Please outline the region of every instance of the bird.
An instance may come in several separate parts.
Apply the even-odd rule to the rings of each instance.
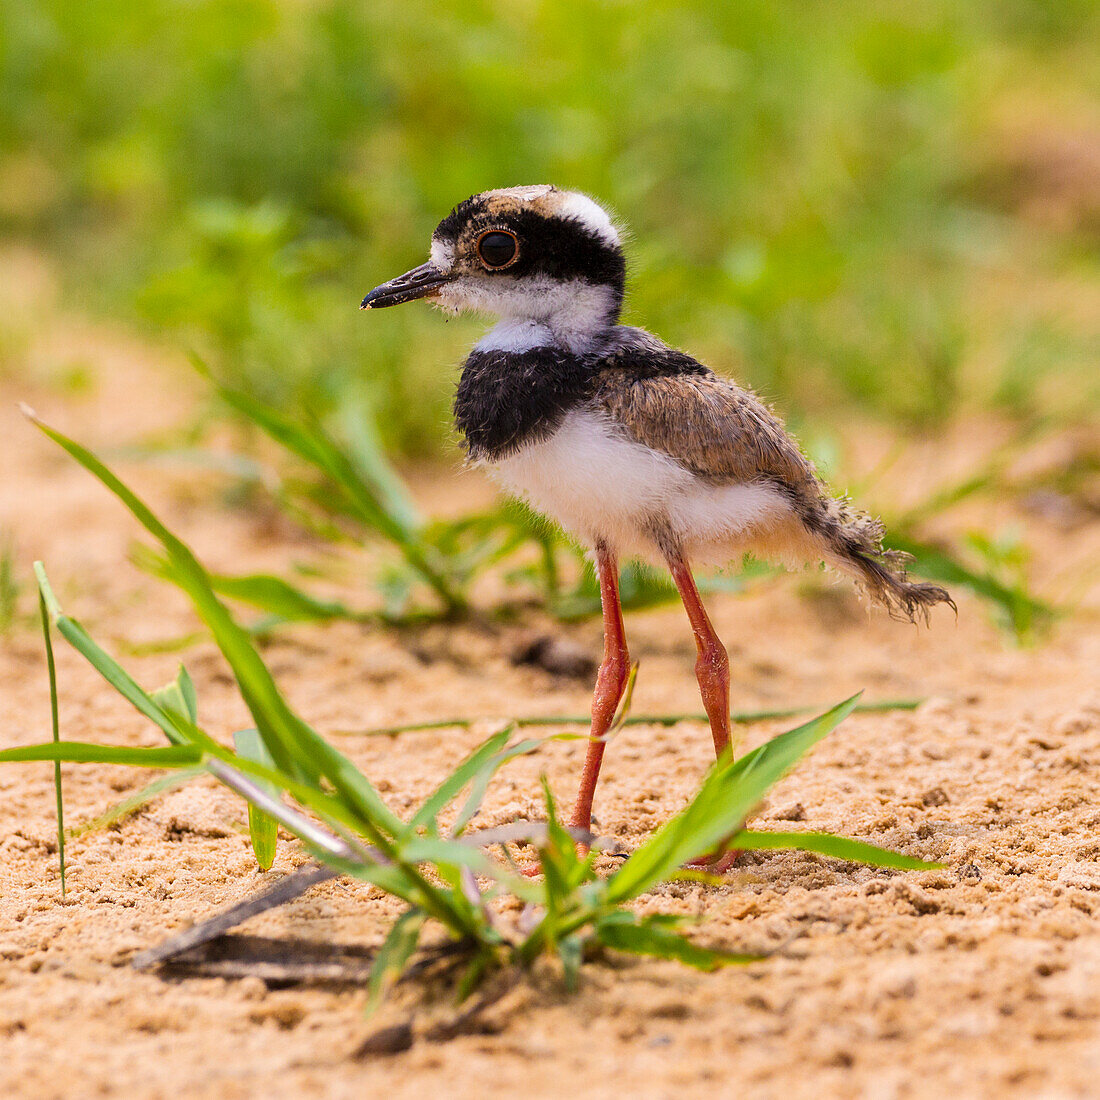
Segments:
[[[461,371],[453,413],[470,461],[486,468],[505,490],[559,524],[594,556],[603,612],[604,650],[596,678],[587,751],[570,823],[577,832],[589,832],[607,734],[626,689],[631,667],[619,590],[619,563],[633,557],[666,566],[683,602],[697,647],[695,671],[717,758],[731,751],[729,658],[700,596],[692,568],[727,564],[748,554],[789,564],[825,563],[852,579],[874,601],[902,620],[927,620],[930,607],[954,603],[944,587],[908,579],[904,554],[883,547],[884,525],[830,491],[778,417],[756,395],[642,329],[620,323],[627,272],[621,229],[605,208],[580,191],[539,184],[483,191],[457,204],[432,232],[428,261],[373,289],[360,306],[372,310],[426,298],[449,314],[470,311],[496,316],[497,322],[473,348]]]

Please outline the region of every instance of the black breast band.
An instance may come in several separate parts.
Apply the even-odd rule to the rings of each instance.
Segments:
[[[454,402],[455,418],[472,459],[502,459],[526,444],[547,440],[558,428],[567,412],[591,396],[600,370],[618,369],[638,380],[681,374],[708,374],[709,370],[687,355],[670,348],[643,330],[618,325],[608,330],[598,352],[580,357],[557,345],[536,347],[524,351],[474,350],[466,361]]]
[[[454,410],[457,426],[463,432],[470,457],[481,459],[504,458],[526,444],[546,439],[556,431],[567,412],[591,394],[599,359],[592,357],[578,357],[561,348],[546,345],[519,352],[493,351],[473,351],[466,362],[455,397]]]

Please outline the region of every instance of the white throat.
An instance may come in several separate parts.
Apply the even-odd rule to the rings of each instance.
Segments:
[[[523,351],[534,347],[555,345],[577,354],[584,354],[599,345],[614,322],[614,292],[610,287],[593,285],[582,280],[563,282],[543,277],[528,277],[521,280],[501,280],[499,285],[470,287],[466,279],[454,284],[456,291],[464,291],[460,307],[495,313],[502,319],[477,345],[477,350]],[[444,305],[452,305],[444,291]]]

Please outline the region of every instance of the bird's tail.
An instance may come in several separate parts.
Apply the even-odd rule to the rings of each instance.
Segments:
[[[894,617],[916,622],[919,618],[927,622],[930,608],[944,602],[957,612],[956,606],[947,590],[935,584],[908,580],[906,569],[910,554],[883,548],[884,528],[881,522],[851,506],[845,498],[837,499],[823,491],[803,507],[803,519],[824,543],[829,561],[854,579],[872,599],[886,607]]]

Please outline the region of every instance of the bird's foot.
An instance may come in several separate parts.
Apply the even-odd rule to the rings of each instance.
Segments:
[[[693,870],[700,870],[707,874],[714,875],[722,875],[732,868],[736,861],[743,852],[739,849],[731,849],[719,855],[713,853],[690,860],[685,865],[686,869]]]
[[[542,874],[541,860],[537,859],[532,865],[522,868],[520,872],[524,877],[533,878]],[[578,839],[575,845],[577,857],[582,860],[586,858],[590,851],[590,845]],[[586,824],[578,825],[574,822],[570,827],[573,832],[590,833],[591,825],[590,821]]]

